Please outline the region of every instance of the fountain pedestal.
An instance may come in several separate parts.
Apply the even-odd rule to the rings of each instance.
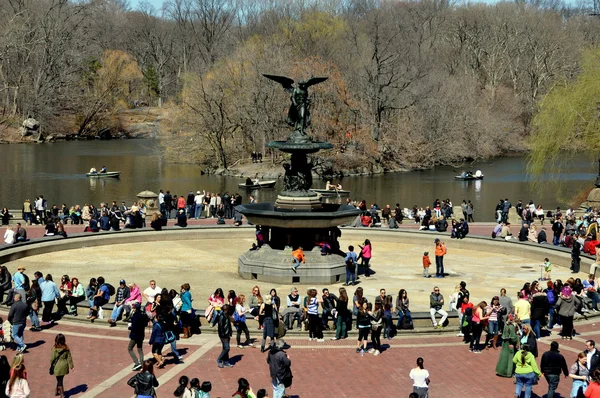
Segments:
[[[310,190],[312,183],[312,164],[306,155],[333,148],[331,143],[314,141],[304,131],[310,124],[310,100],[308,94],[308,87],[328,79],[319,77],[299,82],[295,88],[293,80],[283,76],[263,75],[281,84],[286,90],[291,92],[291,104],[286,122],[294,128],[286,141],[272,141],[266,146],[290,154],[290,163],[285,164],[284,189],[278,197],[275,203],[259,203],[236,206],[236,210],[242,214],[253,224],[260,228],[265,239],[263,246],[257,250],[250,250],[240,256],[238,262],[239,275],[244,278],[285,284],[298,283],[330,284],[341,281],[345,275],[344,252],[340,250],[338,240],[342,233],[337,226],[353,221],[359,213],[358,209],[347,205],[322,203],[318,195]],[[301,246],[304,250],[306,263],[300,265],[294,272],[291,268],[294,263],[291,252]],[[330,254],[321,255],[321,242],[327,242],[332,249]]]

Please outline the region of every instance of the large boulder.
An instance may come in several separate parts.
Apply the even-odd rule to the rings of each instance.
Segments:
[[[35,131],[39,130],[40,124],[36,119],[32,118],[28,118],[23,121],[22,125],[25,129]]]

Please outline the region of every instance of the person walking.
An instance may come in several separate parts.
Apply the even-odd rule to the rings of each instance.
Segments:
[[[550,350],[543,354],[541,360],[540,369],[548,384],[548,389],[547,398],[554,398],[555,392],[559,384],[561,371],[564,374],[565,378],[569,376],[569,370],[565,358],[559,351],[559,343],[553,340],[550,345]]]
[[[435,249],[436,271],[436,278],[444,278],[444,269],[443,258],[447,251],[446,246],[440,239],[436,238],[434,242],[435,244]]]
[[[541,373],[538,367],[533,354],[529,350],[529,345],[524,344],[521,350],[517,352],[513,358],[513,362],[516,366],[515,372],[516,374],[516,384],[515,397],[520,397],[524,386],[525,388],[525,398],[531,398],[532,389],[536,376],[540,378]]]
[[[354,251],[354,246],[350,245],[346,254],[345,260],[346,268],[346,281],[344,286],[348,286],[351,279],[353,286],[356,282],[356,273],[357,263],[358,259],[356,254]]]
[[[23,340],[24,338],[24,332],[26,325],[26,321],[29,314],[29,307],[22,298],[20,293],[15,293],[13,299],[14,301],[10,308],[8,316],[8,320],[12,325],[12,336],[16,346],[17,353],[23,353],[27,347]]]
[[[266,360],[268,364],[273,388],[273,398],[283,398],[286,394],[285,389],[291,386],[292,382],[291,361],[288,354],[283,349],[285,344],[282,340],[278,340],[270,349]]]
[[[232,334],[232,328],[230,319],[232,314],[232,308],[228,303],[222,306],[222,310],[219,314],[217,319],[218,327],[218,334],[222,344],[222,350],[217,359],[217,364],[219,368],[230,368],[234,366],[229,361],[230,341]]]
[[[515,348],[519,341],[519,337],[516,332],[516,326],[514,320],[514,315],[509,314],[502,333],[502,349],[496,365],[496,375],[503,377],[513,377],[514,373],[514,365],[513,360],[515,353]]]
[[[5,393],[8,397],[13,398],[30,398],[31,391],[26,377],[26,369],[24,364],[20,363],[11,369],[11,376],[9,381],[6,386]]]
[[[422,357],[418,357],[416,362],[417,366],[411,370],[409,376],[413,381],[413,393],[417,395],[418,398],[428,398],[428,385],[430,384],[429,373],[424,367],[424,361]]]
[[[129,331],[130,329],[129,337],[128,352],[134,363],[132,370],[135,371],[142,369],[144,360],[143,347],[143,343],[145,336],[145,330],[148,324],[148,318],[145,312],[140,309],[140,303],[133,303],[133,313],[130,318],[130,322]],[[134,351],[134,347],[137,347],[137,356]]]
[[[154,374],[154,368],[152,360],[146,360],[143,364],[142,370],[137,374],[133,376],[128,380],[127,384],[134,389],[137,398],[152,398],[156,397],[155,387],[156,388],[160,385],[157,379]]]
[[[561,321],[562,327],[561,333],[562,339],[567,339],[572,340],[573,328],[573,320],[579,299],[573,295],[571,287],[565,286],[562,290],[555,306]]]
[[[346,329],[347,319],[349,315],[348,304],[348,296],[345,288],[340,286],[339,291],[339,296],[336,301],[335,314],[334,313],[336,324],[336,336],[331,340],[338,340],[342,339],[347,338],[347,331]]]
[[[571,398],[581,397],[587,388],[588,384],[589,371],[587,367],[587,356],[584,352],[580,352],[576,361],[570,368],[569,371],[569,376],[573,381],[572,388],[570,394]]]
[[[369,239],[364,240],[364,246],[358,245],[361,249],[360,255],[358,256],[359,260],[361,257],[362,259],[361,265],[364,267],[365,271],[365,277],[370,277],[371,273],[370,266],[370,262],[372,255],[372,247],[371,243]]]
[[[152,327],[152,331],[149,343],[152,347],[152,354],[159,368],[164,368],[164,361],[162,355],[162,350],[164,346],[166,341],[165,332],[165,327],[163,324],[163,318],[162,314],[158,314],[156,318]]]
[[[64,387],[63,383],[65,375],[69,374],[69,370],[74,370],[74,366],[70,348],[67,346],[65,337],[61,332],[55,336],[55,343],[51,351],[51,358],[50,358],[52,373],[56,378],[57,382],[56,389],[56,395],[62,398],[64,397]]]
[[[43,278],[41,273],[36,272],[35,275],[38,281],[42,294],[43,310],[42,317],[42,321],[46,324],[53,323],[52,313],[56,298],[60,298],[60,293],[57,286],[54,282],[51,274],[47,274],[45,279]]]
[[[263,338],[261,344],[261,352],[266,352],[265,346],[271,346],[274,340],[275,328],[273,316],[273,311],[277,311],[273,308],[272,297],[269,293],[264,296],[264,300],[260,307],[259,313],[259,317],[263,317]]]

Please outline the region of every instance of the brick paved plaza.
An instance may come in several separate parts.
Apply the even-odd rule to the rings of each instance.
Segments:
[[[513,397],[514,391],[512,380],[495,376],[495,365],[500,351],[489,350],[479,354],[469,353],[453,327],[445,333],[420,333],[404,334],[384,343],[384,352],[378,357],[367,354],[363,357],[355,353],[356,334],[343,341],[309,342],[307,335],[288,335],[287,339],[295,383],[288,393],[298,397],[407,397],[413,387],[408,375],[418,356],[422,356],[431,375],[430,397]],[[195,308],[205,308],[208,295],[218,286],[248,295],[256,281],[242,280],[237,274],[237,255],[252,244],[253,230],[224,227],[220,232],[212,231],[201,239],[132,243],[87,248],[83,241],[80,249],[61,251],[23,258],[6,264],[12,273],[18,264],[25,265],[30,276],[36,270],[52,273],[57,281],[61,274],[79,277],[85,285],[90,277],[101,274],[116,286],[118,279],[135,280],[143,290],[149,279],[154,278],[161,287],[176,288],[183,282],[191,283]],[[447,238],[449,253],[446,258],[446,270],[451,276],[442,280],[421,278],[420,259],[424,250],[433,251],[433,236],[424,242],[401,239],[396,234],[380,234],[364,229],[344,230],[340,245],[356,244],[369,237],[373,244],[373,267],[376,274],[368,280],[361,278],[361,285],[371,300],[382,286],[395,296],[400,288],[408,289],[412,312],[428,310],[428,294],[436,283],[446,298],[460,280],[467,280],[473,303],[488,299],[503,287],[515,293],[524,283],[539,276],[538,261],[522,258],[511,252],[502,254],[456,246]],[[64,333],[72,350],[76,370],[65,378],[65,389],[71,397],[131,397],[134,391],[125,383],[133,374],[127,349],[128,335],[125,327],[110,328],[102,321],[91,324],[79,319],[62,319],[53,327],[38,333],[26,331],[25,340],[29,347],[25,356],[33,397],[53,397],[55,380],[48,373],[50,351],[56,333]],[[159,397],[171,397],[181,375],[212,381],[213,397],[230,397],[235,392],[238,377],[246,377],[255,391],[260,388],[271,390],[266,355],[256,348],[231,349],[233,369],[218,369],[215,362],[221,346],[215,333],[203,323],[204,333],[179,342],[178,347],[185,353],[184,364],[169,363],[157,372],[161,385],[157,391]],[[585,340],[591,338],[600,341],[600,332],[592,318],[576,325],[578,335],[573,341],[561,343],[561,350],[569,363],[573,363],[578,352],[583,350]],[[283,295],[288,294],[290,286],[258,282],[264,291],[274,287]],[[571,274],[564,266],[553,270],[553,278],[567,279]],[[543,338],[539,345],[540,354],[547,350],[558,329],[554,329],[553,336]],[[561,379],[560,396],[567,397],[572,381]],[[548,388],[542,379],[533,391],[541,398]],[[251,324],[251,337],[260,337],[255,324]],[[10,349],[3,353],[11,360],[15,353]],[[486,225],[478,228],[483,236],[490,227]],[[326,286],[335,292],[341,284],[336,285]],[[299,285],[303,294],[308,286]],[[4,317],[7,311],[4,307],[0,312]]]
[[[489,350],[479,354],[468,353],[466,346],[452,333],[441,335],[419,335],[398,337],[384,343],[385,351],[378,357],[367,354],[363,357],[355,353],[355,334],[343,341],[309,342],[307,338],[290,338],[286,340],[292,347],[288,349],[294,373],[294,386],[288,391],[292,396],[316,398],[322,397],[406,397],[413,390],[408,374],[417,356],[422,356],[431,375],[430,397],[512,397],[514,385],[511,380],[495,376],[494,370],[499,351]],[[66,335],[73,354],[75,369],[65,380],[65,389],[71,397],[130,397],[133,391],[125,383],[133,374],[127,350],[127,331],[121,328],[108,329],[104,324],[86,325],[68,321],[62,321],[52,329],[37,333],[26,331],[25,340],[30,347],[25,355],[33,397],[54,397],[54,378],[48,374],[49,354],[55,334],[60,332]],[[161,384],[157,392],[159,397],[171,396],[181,375],[212,381],[214,397],[231,397],[237,386],[237,378],[246,377],[255,390],[270,387],[266,356],[258,348],[232,349],[231,354],[235,367],[231,369],[219,369],[214,362],[221,348],[214,333],[205,333],[178,342],[178,348],[185,352],[184,364],[168,363],[164,369],[157,369],[157,375]],[[591,338],[600,341],[600,332],[593,320],[576,325],[579,336],[568,342],[561,341],[561,350],[569,363],[573,363],[577,353],[583,349],[585,340]],[[571,381],[562,378],[558,391],[562,397],[568,397]],[[539,397],[543,396],[548,385],[542,379],[534,391]],[[539,345],[540,354],[548,349],[551,338],[547,336]],[[2,353],[11,360],[15,353],[10,349]],[[251,335],[256,336],[258,332],[251,329]]]

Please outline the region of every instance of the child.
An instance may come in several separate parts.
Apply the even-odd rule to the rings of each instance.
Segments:
[[[431,262],[428,256],[429,256],[429,252],[424,252],[423,259],[422,257],[423,269],[423,274],[424,278],[429,278],[428,270],[431,264]]]
[[[268,398],[268,395],[265,389],[261,389],[257,391],[256,397],[259,398]]]
[[[305,256],[303,250],[301,246],[297,248],[299,249],[293,251],[292,254],[294,264],[291,268],[295,274],[296,273],[297,273],[296,269],[300,266],[301,263],[305,263]]]
[[[551,280],[551,272],[552,266],[548,258],[545,258],[544,261],[544,265],[543,263],[545,273],[544,274],[544,280]]]

